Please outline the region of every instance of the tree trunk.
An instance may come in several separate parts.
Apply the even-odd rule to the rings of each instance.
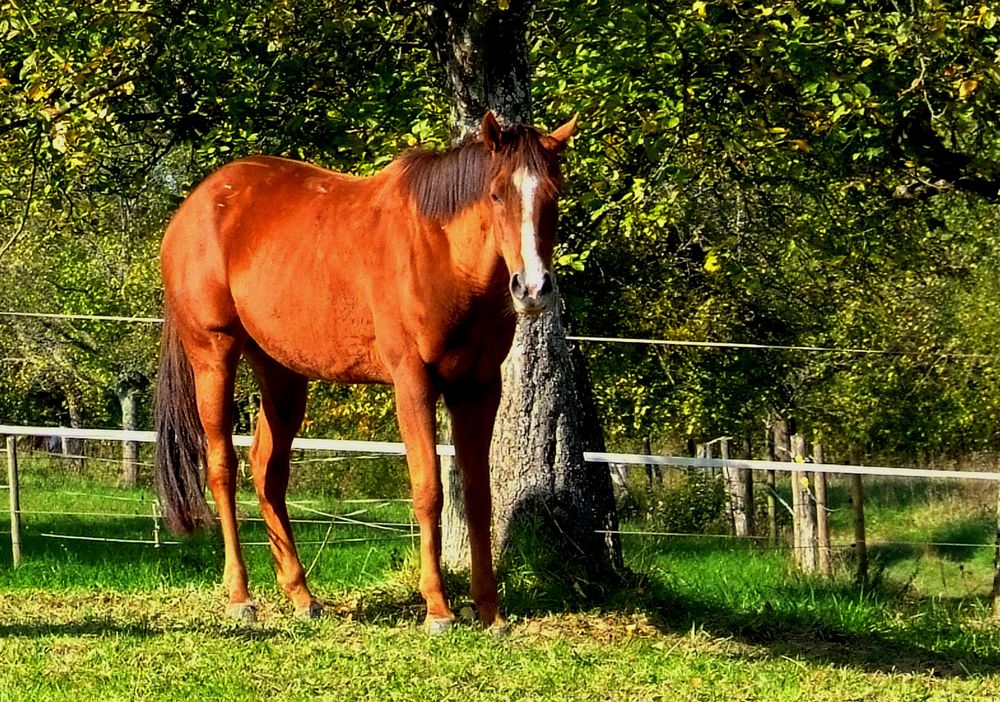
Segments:
[[[82,473],[84,468],[84,443],[82,439],[65,437],[61,439],[62,447],[62,453],[72,470],[78,473]],[[83,419],[80,400],[75,389],[71,387],[64,387],[64,393],[69,420],[70,428],[83,428]]]
[[[131,384],[122,382],[118,384],[117,393],[122,412],[122,430],[127,431],[137,431],[137,404],[136,400],[139,389]],[[134,441],[124,441],[122,445],[122,467],[119,484],[124,487],[135,487],[137,483],[138,443]]]
[[[491,109],[503,123],[528,123],[531,117],[530,74],[528,63],[527,28],[529,6],[526,0],[510,0],[507,9],[500,9],[499,4],[487,4],[474,0],[438,0],[431,3],[428,11],[432,50],[444,70],[450,102],[452,138],[458,142],[477,130],[485,113]]]
[[[802,572],[809,574],[814,573],[817,565],[816,550],[816,522],[809,482],[809,472],[802,470],[794,470],[792,475],[793,509],[795,560]],[[799,466],[805,463],[805,438],[800,434],[795,434],[791,439],[792,461]]]
[[[442,522],[442,564],[449,569],[455,571],[470,569],[470,545],[464,507],[464,502],[460,469],[457,462],[453,456],[440,456],[440,465],[443,493]],[[451,429],[450,418],[447,412],[438,412],[439,441],[443,444],[451,444]]]
[[[503,392],[491,452],[495,547],[509,555],[518,555],[535,565],[539,574],[595,579],[622,562],[618,536],[598,532],[618,529],[609,467],[583,463],[583,450],[604,448],[595,413],[581,415],[581,401],[589,410],[593,403],[582,362],[574,365],[558,310],[534,319],[519,318],[512,351],[503,368]],[[505,6],[473,0],[438,1],[429,4],[428,16],[432,48],[445,73],[451,105],[452,136],[456,143],[477,130],[486,111],[491,109],[504,125],[531,121],[530,80],[527,44],[528,2],[512,0]],[[467,548],[458,471],[444,460],[442,470],[446,496],[443,517],[443,561],[453,567],[467,564]],[[600,442],[586,445],[584,435]]]
[[[723,469],[726,491],[728,510],[733,526],[734,535],[741,538],[745,538],[751,536],[752,522],[752,496],[748,474],[751,471],[726,465]],[[723,439],[720,446],[721,457],[724,461],[729,459],[729,439]]]
[[[504,390],[491,449],[492,485],[494,500],[494,542],[501,554],[529,564],[540,577],[562,579],[569,575],[579,584],[603,580],[620,561],[620,545],[615,534],[601,533],[618,529],[610,476],[605,466],[584,464],[583,424],[570,354],[558,312],[554,310],[536,319],[520,318],[512,350],[503,370]]]

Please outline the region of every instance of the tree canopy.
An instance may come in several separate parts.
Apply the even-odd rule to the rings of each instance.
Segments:
[[[613,447],[634,448],[648,435],[660,449],[735,432],[756,433],[773,415],[792,415],[836,442],[876,443],[898,453],[995,449],[1000,420],[997,307],[1000,85],[997,16],[987,3],[805,1],[654,3],[625,0],[535,0],[528,33],[534,119],[550,128],[579,110],[581,129],[569,156],[557,263],[574,334],[878,350],[877,354],[585,344],[605,430]],[[159,312],[156,247],[168,214],[196,181],[223,162],[247,153],[279,153],[358,173],[373,173],[406,146],[448,144],[447,75],[431,52],[434,11],[450,0],[220,0],[0,1],[0,311],[157,316]],[[0,317],[0,413],[9,421],[55,421],[76,402],[88,423],[115,423],[114,383],[154,372],[157,330],[148,325]],[[360,426],[370,437],[390,430],[386,395],[318,388],[309,416],[315,433]],[[506,5],[505,0],[475,0],[467,11]]]

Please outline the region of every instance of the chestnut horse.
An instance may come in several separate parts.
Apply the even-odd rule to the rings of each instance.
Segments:
[[[537,315],[553,303],[551,261],[556,230],[560,171],[557,158],[576,129],[576,118],[547,135],[523,124],[504,129],[487,113],[479,137],[444,152],[410,151],[370,178],[355,177],[284,159],[257,156],[230,163],[209,175],[181,205],[167,228],[160,255],[165,294],[165,322],[156,403],[157,483],[167,523],[184,533],[211,522],[199,468],[204,465],[225,544],[224,582],[230,615],[251,621],[256,617],[238,537],[235,503],[237,461],[232,440],[234,383],[241,355],[249,361],[261,388],[261,408],[249,460],[281,587],[301,617],[316,617],[323,611],[308,588],[292,535],[286,505],[290,447],[304,417],[308,379],[394,385],[398,424],[406,448],[414,510],[420,529],[420,591],[427,605],[426,625],[432,632],[446,629],[454,619],[443,587],[440,563],[442,491],[436,449],[435,404],[442,395],[450,413],[457,460],[461,469],[471,548],[471,593],[483,625],[503,629],[491,556],[488,451],[500,395],[500,367],[511,346],[516,313]]]

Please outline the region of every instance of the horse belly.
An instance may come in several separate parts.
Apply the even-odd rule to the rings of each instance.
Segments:
[[[389,376],[377,352],[373,322],[359,292],[352,291],[347,283],[333,279],[329,273],[292,266],[278,266],[233,280],[232,288],[238,314],[251,339],[266,353],[281,364],[310,378],[349,383],[389,383]]]
[[[286,367],[311,378],[344,383],[390,383],[390,377],[377,355],[373,338],[365,334],[343,332],[333,329],[323,336],[276,334],[263,325],[250,332],[251,338],[271,357]]]

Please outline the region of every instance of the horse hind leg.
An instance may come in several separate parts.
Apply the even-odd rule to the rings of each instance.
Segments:
[[[215,502],[226,554],[222,580],[229,598],[226,614],[249,623],[256,619],[256,606],[249,594],[246,569],[240,546],[236,513],[236,494],[237,460],[232,438],[233,404],[236,371],[244,339],[228,333],[218,332],[193,333],[188,329],[183,338],[194,373],[198,412],[206,437],[206,470],[207,482]]]
[[[322,608],[307,587],[305,574],[295,546],[286,504],[286,495],[290,469],[289,464],[292,442],[304,418],[307,394],[307,378],[276,363],[252,343],[245,352],[253,367],[261,389],[261,408],[249,459],[275,565],[278,585],[291,601],[299,618],[313,619],[321,616]]]

